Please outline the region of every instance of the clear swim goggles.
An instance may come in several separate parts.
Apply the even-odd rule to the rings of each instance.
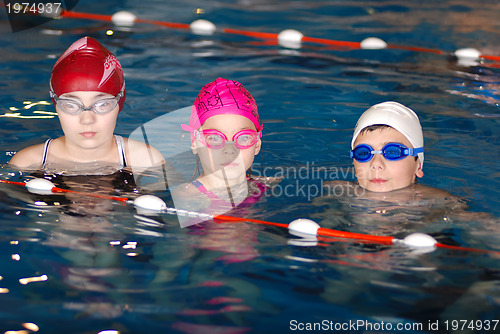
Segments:
[[[357,145],[354,149],[350,151],[350,158],[353,158],[362,163],[370,161],[373,157],[374,154],[382,154],[384,158],[391,161],[395,161],[403,159],[408,156],[418,156],[419,153],[424,153],[424,147],[414,148],[409,148],[402,144],[398,143],[387,143],[382,149],[377,151],[367,144],[363,144]]]
[[[233,136],[231,141],[229,141],[226,135],[218,130],[212,129],[201,130],[201,131],[194,129],[191,127],[184,124],[181,125],[184,130],[192,132],[193,136],[192,139],[193,143],[195,139],[199,139],[201,143],[211,149],[220,149],[224,147],[227,143],[231,143],[235,145],[238,149],[246,149],[251,147],[257,143],[262,136],[262,132],[258,132],[254,130],[250,129],[242,130],[238,132]]]
[[[97,114],[101,115],[106,114],[112,111],[118,105],[119,101],[123,96],[123,90],[117,95],[115,97],[102,99],[97,101],[90,107],[86,107],[79,101],[74,99],[68,98],[59,98],[51,89],[50,96],[55,102],[58,108],[65,113],[72,115],[78,115],[85,111],[93,111]]]

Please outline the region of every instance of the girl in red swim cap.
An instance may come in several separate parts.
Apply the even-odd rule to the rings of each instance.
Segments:
[[[151,146],[113,134],[118,114],[122,110],[126,96],[125,82],[121,65],[117,58],[94,38],[83,37],[71,45],[55,63],[50,80],[50,95],[59,117],[64,136],[48,140],[44,143],[28,147],[20,151],[11,159],[10,164],[23,169],[48,169],[86,164],[96,164],[106,166],[116,166],[120,169],[129,166],[146,168],[164,163],[162,154]]]

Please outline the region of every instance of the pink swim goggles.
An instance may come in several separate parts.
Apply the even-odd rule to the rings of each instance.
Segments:
[[[226,144],[230,143],[234,144],[237,148],[242,149],[246,149],[251,147],[257,143],[262,136],[262,132],[249,129],[242,130],[238,132],[233,136],[231,141],[229,141],[226,135],[220,131],[214,129],[198,130],[192,128],[188,126],[183,124],[182,127],[184,130],[192,132],[193,136],[191,137],[193,138],[192,142],[197,139],[205,146],[211,149],[219,149],[223,148]]]

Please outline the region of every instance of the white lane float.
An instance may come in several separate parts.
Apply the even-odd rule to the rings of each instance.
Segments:
[[[282,227],[287,228],[290,233],[301,236],[318,236],[349,239],[382,244],[400,244],[413,249],[422,250],[424,253],[433,250],[438,247],[448,249],[473,252],[492,253],[499,254],[500,252],[492,250],[487,250],[442,244],[431,236],[423,233],[413,233],[402,239],[398,239],[392,236],[381,236],[343,231],[323,228],[313,220],[303,218],[297,219],[287,224],[277,223],[254,219],[237,217],[222,215],[214,215],[168,207],[164,201],[158,197],[153,195],[143,195],[138,197],[133,201],[123,197],[118,197],[88,193],[78,192],[67,189],[56,188],[51,181],[41,178],[37,178],[26,182],[18,182],[7,180],[0,180],[0,183],[11,184],[25,186],[29,192],[37,194],[49,194],[65,192],[119,201],[119,202],[133,204],[140,214],[140,212],[151,213],[165,213],[200,218],[204,220],[214,219],[215,221],[234,222],[245,222]]]

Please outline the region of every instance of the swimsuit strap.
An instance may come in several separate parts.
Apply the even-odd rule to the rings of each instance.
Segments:
[[[42,168],[44,168],[47,161],[48,152],[49,146],[51,142],[54,139],[50,138],[48,139],[47,139],[44,145],[44,147],[42,157]]]
[[[126,168],[127,164],[127,163],[125,151],[125,143],[123,137],[118,135],[114,135],[116,140],[120,163],[120,169]],[[49,145],[53,139],[51,138],[50,138],[45,141],[42,157],[42,168],[45,168],[45,165],[47,161]]]
[[[207,195],[209,198],[221,200],[219,197],[212,192],[206,189],[206,187],[200,182],[201,181],[195,180],[191,182],[201,193]]]
[[[125,151],[125,143],[123,137],[119,135],[114,135],[115,137],[116,142],[119,155],[121,169],[127,167],[127,163]]]

